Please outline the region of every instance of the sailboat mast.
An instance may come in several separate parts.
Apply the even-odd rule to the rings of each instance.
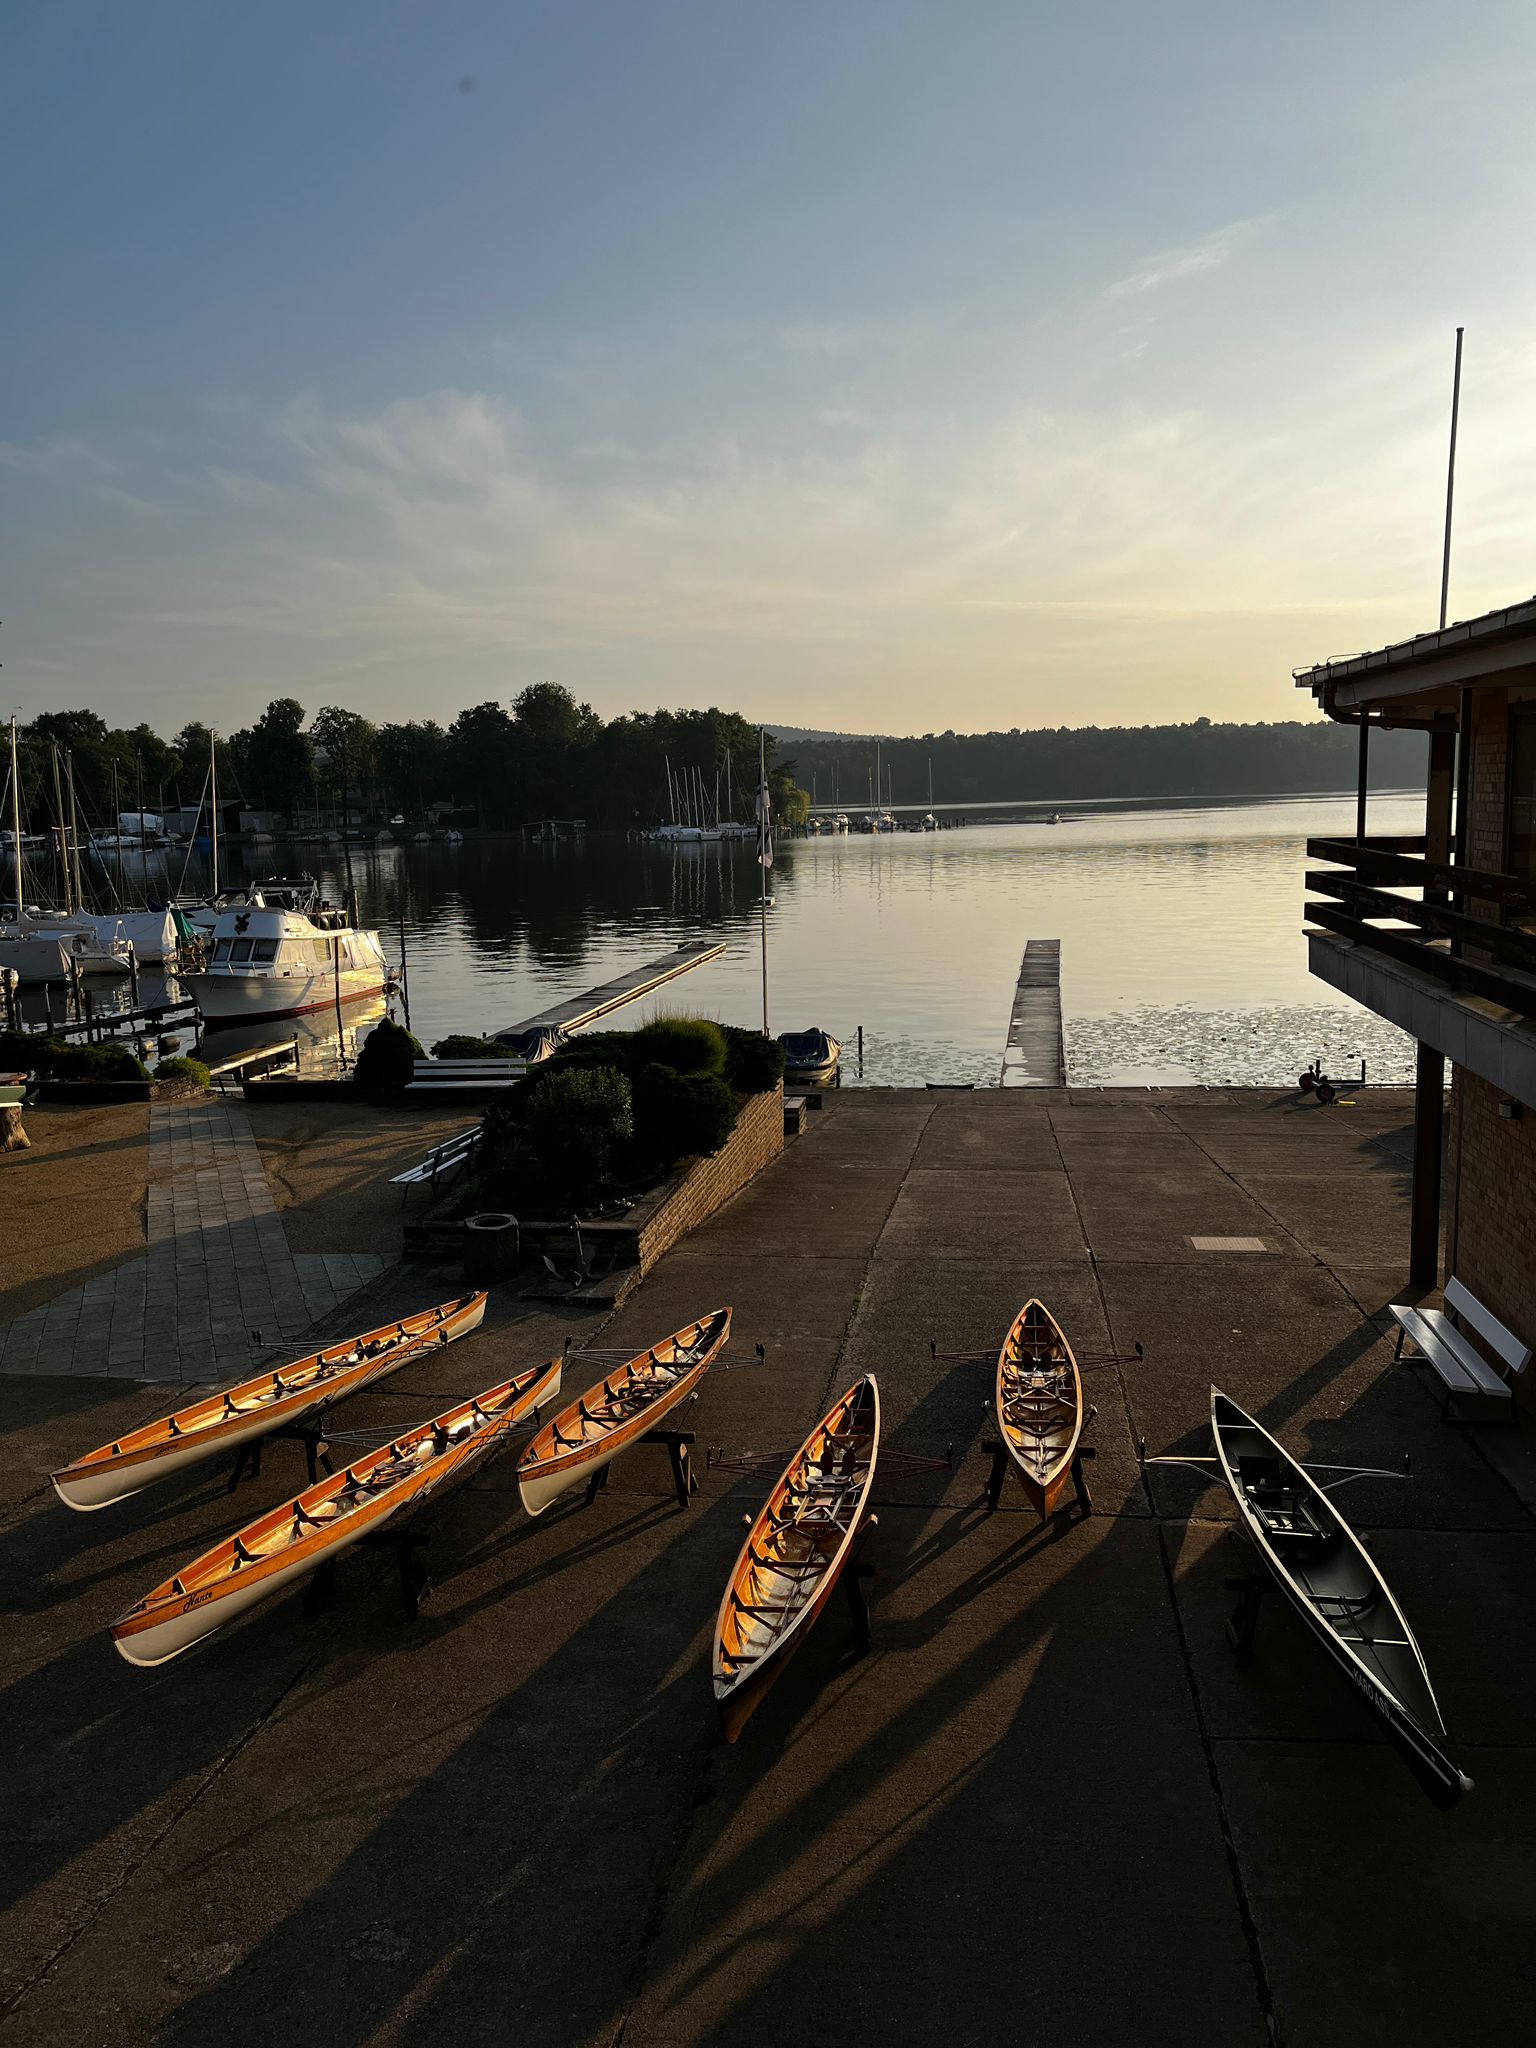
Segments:
[[[66,753],[65,768],[68,803],[69,832],[74,893],[74,907],[78,910],[84,910],[84,900],[79,857],[79,836],[72,750]]]
[[[65,915],[69,914],[74,908],[71,898],[71,875],[66,817],[63,800],[61,776],[60,751],[56,743],[52,746],[52,769],[54,788],[54,813],[57,843],[62,870],[62,885],[65,898]]]
[[[13,714],[11,721],[11,765],[13,845],[15,869],[15,905],[18,933],[22,930],[23,907],[22,845],[19,782],[19,746],[17,717]]]
[[[209,775],[211,822],[211,859],[212,895],[216,900],[220,889],[219,864],[219,823],[216,754],[216,735],[210,730],[210,768]]]

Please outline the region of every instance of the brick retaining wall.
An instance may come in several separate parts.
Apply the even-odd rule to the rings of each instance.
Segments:
[[[746,1098],[730,1137],[718,1153],[695,1163],[638,1231],[639,1264],[642,1272],[650,1268],[676,1242],[703,1221],[783,1151],[783,1091],[781,1087]]]

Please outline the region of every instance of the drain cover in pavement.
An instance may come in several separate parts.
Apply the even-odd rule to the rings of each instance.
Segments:
[[[1191,1236],[1188,1241],[1193,1249],[1200,1252],[1243,1253],[1266,1253],[1270,1251],[1270,1245],[1263,1238],[1248,1236]]]

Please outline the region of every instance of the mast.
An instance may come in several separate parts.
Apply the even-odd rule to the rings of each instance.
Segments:
[[[119,805],[119,774],[118,763],[114,755],[112,767],[112,813],[114,821],[113,835],[116,854],[117,876],[117,907],[120,911],[124,906],[124,878],[121,821]]]
[[[219,867],[219,824],[216,755],[216,734],[210,729],[210,770],[211,854],[212,897],[217,898],[220,886]]]
[[[79,858],[79,839],[75,784],[73,774],[72,749],[66,755],[66,782],[68,798],[69,836],[74,893],[74,906],[76,910],[84,910],[84,901]]]
[[[769,1037],[767,932],[768,872],[773,860],[770,803],[766,772],[765,734],[760,727],[760,777],[757,803],[759,844],[757,855],[760,868],[760,902],[762,1025],[763,1037]]]
[[[671,822],[678,822],[675,797],[669,756],[664,754],[664,766],[666,775],[668,794],[668,817]]]
[[[55,742],[52,747],[52,768],[55,800],[54,813],[58,848],[63,875],[64,909],[67,916],[74,908],[71,898],[71,877],[67,827],[63,800],[59,748]]]
[[[927,778],[928,788],[927,795],[928,807],[931,813],[933,802],[932,765],[930,755],[927,760]]]
[[[22,848],[19,784],[19,749],[17,716],[13,714],[11,720],[11,751],[12,819],[15,871],[15,906],[18,935],[22,929],[23,905]]]

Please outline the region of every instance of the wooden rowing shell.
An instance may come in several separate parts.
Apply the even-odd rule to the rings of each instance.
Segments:
[[[174,1658],[256,1603],[326,1563],[362,1538],[416,1513],[429,1496],[492,1453],[533,1410],[559,1393],[562,1362],[554,1359],[474,1397],[410,1431],[254,1521],[161,1584],[112,1625],[116,1649],[129,1663],[153,1667]]]
[[[1382,1574],[1331,1499],[1297,1460],[1230,1398],[1211,1387],[1211,1423],[1217,1463],[1238,1507],[1246,1533],[1271,1577],[1334,1662],[1384,1720],[1389,1733],[1426,1792],[1444,1810],[1473,1785],[1440,1746],[1445,1730],[1423,1655]]]
[[[834,1404],[792,1459],[751,1526],[733,1570],[717,1617],[713,1659],[714,1692],[726,1740],[733,1742],[833,1594],[867,1514],[879,1450],[880,1406],[875,1377],[865,1376]]]
[[[1017,1317],[999,1354],[994,1402],[1000,1437],[1012,1457],[1025,1490],[1044,1521],[1054,1513],[1071,1479],[1071,1464],[1083,1430],[1084,1408],[1081,1378],[1073,1351],[1056,1321],[1039,1300],[1031,1298]]]
[[[369,1387],[425,1349],[450,1342],[480,1327],[488,1298],[481,1290],[355,1337],[192,1404],[90,1452],[50,1476],[57,1495],[70,1508],[90,1512],[113,1504],[204,1459],[235,1450]]]
[[[682,1328],[634,1358],[566,1408],[532,1439],[519,1462],[518,1480],[523,1503],[530,1516],[539,1514],[561,1495],[587,1483],[622,1451],[655,1427],[695,1389],[729,1337],[732,1311],[728,1306]]]

